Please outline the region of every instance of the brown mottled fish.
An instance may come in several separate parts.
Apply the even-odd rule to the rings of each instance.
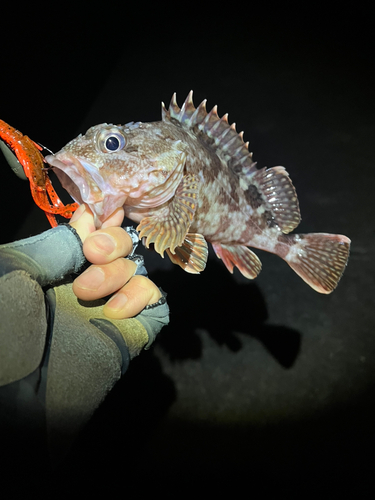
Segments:
[[[236,133],[235,124],[229,125],[227,115],[219,118],[216,105],[208,114],[204,101],[195,109],[191,91],[180,109],[174,94],[168,110],[162,103],[162,121],[150,123],[132,122],[122,126],[103,124],[95,126],[69,143],[58,154],[45,157],[47,161],[54,168],[63,185],[76,201],[87,203],[95,215],[97,228],[118,207],[124,206],[126,216],[138,224],[138,231],[148,247],[152,242],[156,251],[162,255],[165,250],[172,261],[190,273],[198,273],[205,268],[208,254],[206,240],[211,243],[217,255],[232,273],[235,265],[246,278],[254,279],[262,269],[260,259],[248,247],[253,247],[274,253],[283,258],[302,279],[318,292],[329,293],[335,288],[345,268],[349,253],[350,241],[346,236],[322,233],[290,234],[298,225],[301,219],[296,192],[286,170],[280,166],[258,169],[255,164],[241,133]]]

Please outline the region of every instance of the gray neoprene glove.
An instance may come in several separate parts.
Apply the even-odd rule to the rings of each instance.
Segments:
[[[158,332],[169,320],[169,310],[164,295],[157,303],[147,307],[139,314],[133,318],[122,320],[110,320],[102,314],[104,300],[89,302],[80,302],[72,291],[73,276],[85,267],[87,263],[82,251],[82,243],[76,231],[70,225],[62,225],[31,238],[0,246],[0,441],[3,452],[0,456],[9,456],[4,445],[5,440],[9,439],[11,452],[16,453],[18,464],[20,455],[15,452],[13,434],[17,441],[22,434],[22,455],[29,441],[29,452],[34,456],[36,449],[43,449],[40,455],[44,456],[43,443],[47,446],[46,452],[60,460],[79,431],[87,422],[113,386],[125,372],[131,359],[150,346]],[[132,228],[125,228],[133,242],[133,250],[129,256],[137,265],[136,274],[147,275],[142,257],[133,254],[139,242],[138,233]],[[10,167],[21,178],[26,179],[23,169],[16,157],[0,139],[0,147]]]
[[[87,263],[83,254],[81,241],[75,230],[70,225],[62,225],[36,236],[12,243],[0,246],[0,420],[14,424],[14,414],[22,421],[22,428],[47,434],[49,451],[58,458],[65,450],[127,368],[130,360],[150,345],[159,331],[169,320],[169,310],[164,296],[155,304],[147,307],[139,314],[133,318],[122,320],[111,320],[103,315],[102,308],[105,301],[81,302],[72,291],[72,275],[79,272]],[[129,257],[137,263],[137,274],[146,274],[142,257],[134,254],[138,241],[137,232],[132,228],[125,228],[133,239],[133,250]]]

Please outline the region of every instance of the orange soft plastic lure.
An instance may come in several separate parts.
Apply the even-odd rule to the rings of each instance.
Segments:
[[[37,206],[44,211],[52,227],[58,226],[56,215],[60,215],[66,218],[71,218],[73,213],[78,207],[78,203],[73,203],[66,205],[63,204],[53,187],[46,168],[44,158],[41,152],[43,148],[28,137],[6,123],[0,119],[0,138],[13,152],[22,166],[24,172],[30,183],[31,194]]]

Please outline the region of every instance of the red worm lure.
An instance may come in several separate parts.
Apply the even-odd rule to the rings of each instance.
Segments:
[[[60,215],[66,218],[71,218],[74,211],[80,206],[76,203],[64,205],[58,196],[52,185],[51,181],[48,175],[48,171],[45,167],[45,161],[41,152],[43,148],[28,137],[6,123],[0,119],[0,138],[13,152],[22,166],[26,176],[30,183],[31,194],[37,206],[44,211],[51,226],[55,228],[58,224],[56,220],[56,215]]]

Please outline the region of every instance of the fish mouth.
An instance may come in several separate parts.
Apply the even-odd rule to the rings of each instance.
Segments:
[[[45,157],[46,162],[52,167],[62,186],[76,202],[80,204],[84,203],[88,205],[94,214],[95,224],[96,228],[100,228],[103,222],[118,208],[124,205],[126,197],[123,193],[114,192],[110,185],[105,181],[96,167],[85,160],[76,157],[68,153],[58,153],[55,155],[49,155]]]

